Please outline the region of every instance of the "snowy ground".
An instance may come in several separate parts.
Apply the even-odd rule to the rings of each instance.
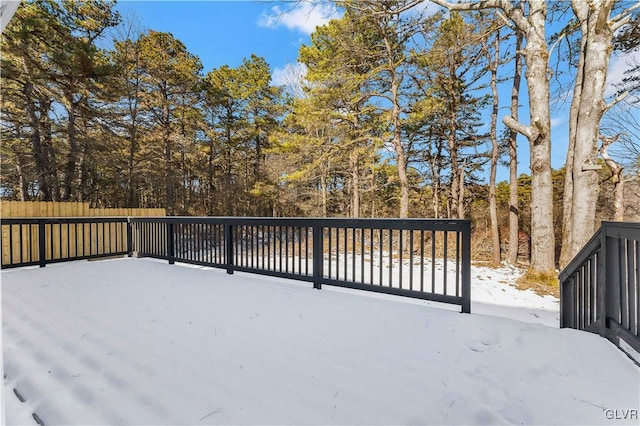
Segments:
[[[558,300],[509,287],[518,272],[472,267],[472,315],[459,314],[456,307],[333,288],[314,289],[308,284],[238,273],[230,276],[221,270],[173,265],[145,259],[118,259],[109,261],[60,263],[43,268],[2,271],[2,306],[5,379],[4,388],[7,424],[35,424],[34,411],[45,424],[556,424],[624,424],[623,420],[607,420],[640,408],[640,369],[607,340],[593,334],[558,328]],[[17,389],[25,401],[21,403],[12,391]],[[637,424],[637,417],[626,422]]]

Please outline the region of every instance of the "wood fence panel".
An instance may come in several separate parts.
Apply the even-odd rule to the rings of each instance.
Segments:
[[[1,264],[9,264],[28,259],[36,262],[39,258],[39,238],[45,238],[45,256],[47,260],[69,257],[101,254],[108,252],[126,250],[126,224],[91,224],[61,224],[52,225],[48,223],[45,227],[45,235],[39,236],[38,225],[9,226],[0,225],[0,242],[2,249]],[[108,216],[121,217],[134,216],[132,217],[167,216],[164,208],[90,208],[89,203],[75,202],[65,202],[19,201],[1,200],[0,205],[0,218],[75,217],[103,217]]]
[[[25,202],[4,200],[0,202],[0,217],[5,218],[51,217],[89,217],[112,216],[120,217],[131,216],[145,217],[146,216],[166,216],[166,209],[158,208],[90,208],[89,203],[73,202],[35,202],[29,201]]]

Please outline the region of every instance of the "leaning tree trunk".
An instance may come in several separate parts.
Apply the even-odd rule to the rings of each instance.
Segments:
[[[401,125],[400,86],[402,82],[402,77],[396,71],[394,59],[393,49],[388,38],[384,39],[387,58],[387,70],[390,75],[390,95],[392,103],[391,117],[391,121],[393,128],[393,135],[392,142],[396,155],[397,170],[400,186],[400,203],[399,218],[408,218],[409,196],[409,182],[407,174],[407,160],[405,151],[402,142]]]

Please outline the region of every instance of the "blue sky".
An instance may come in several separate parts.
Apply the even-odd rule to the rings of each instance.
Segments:
[[[325,1],[312,6],[309,2],[290,2],[237,0],[233,1],[158,1],[136,1],[120,0],[117,7],[122,15],[136,17],[142,29],[169,32],[184,43],[189,51],[201,59],[205,73],[223,65],[235,67],[241,64],[243,59],[253,54],[263,57],[271,67],[275,84],[284,84],[287,77],[296,67],[298,51],[302,43],[310,44],[310,35],[316,26],[325,24],[332,18],[339,16],[339,12]],[[556,106],[552,111],[552,167],[558,168],[564,165],[568,132],[568,115],[569,101]],[[610,69],[610,80],[620,81],[629,58],[612,57]],[[526,140],[520,139],[519,144],[519,173],[529,173],[528,146]],[[500,90],[501,103],[500,118],[507,113],[511,87],[507,82]],[[521,89],[521,101],[524,105],[520,112],[520,120],[526,124],[529,118],[526,106],[526,85],[524,80]],[[551,97],[557,97],[563,92],[572,90],[570,79],[562,85],[555,87]],[[508,169],[502,166],[498,172],[498,181],[508,179]],[[634,56],[640,60],[639,51]]]
[[[251,1],[120,1],[116,7],[124,15],[135,14],[143,29],[170,32],[187,46],[188,50],[202,59],[205,73],[214,68],[226,65],[234,67],[240,65],[243,59],[253,54],[264,57],[273,69],[284,69],[286,65],[296,63],[298,51],[301,44],[310,42],[310,34],[317,25],[325,24],[332,17],[338,16],[334,8],[326,5],[312,7],[308,4],[300,6],[275,2]]]

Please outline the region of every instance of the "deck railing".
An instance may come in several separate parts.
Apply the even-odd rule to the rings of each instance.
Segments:
[[[603,222],[601,227],[574,259],[560,274],[561,292],[560,316],[561,326],[597,333],[607,338],[635,359],[640,362],[640,231],[640,223]]]
[[[229,273],[240,271],[311,282],[319,290],[323,284],[460,305],[462,312],[470,312],[470,222],[465,220],[405,219],[242,218],[228,217],[166,217],[88,218],[15,218],[2,220],[2,268],[36,265],[44,266],[49,263],[121,255],[166,259],[169,263],[179,262],[223,268]]]
[[[150,217],[131,219],[133,235],[133,250],[136,255],[164,259],[170,263],[179,262],[223,268],[229,273],[240,271],[312,282],[319,290],[323,284],[429,300],[460,305],[463,312],[470,312],[470,222],[465,220],[401,219],[273,218],[196,217]]]

